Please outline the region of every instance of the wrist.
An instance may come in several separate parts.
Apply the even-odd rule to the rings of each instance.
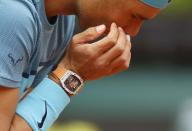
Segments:
[[[49,74],[48,78],[50,79],[60,86],[61,86],[59,79],[57,79],[50,74]]]
[[[75,66],[74,66],[70,60],[70,57],[67,53],[65,57],[58,65],[58,68],[61,68],[72,71],[77,74],[82,78],[83,78],[81,74]]]

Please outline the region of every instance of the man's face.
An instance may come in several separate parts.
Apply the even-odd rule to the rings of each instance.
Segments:
[[[119,26],[123,28],[126,33],[132,36],[135,36],[139,31],[141,26],[144,21],[145,20],[149,20],[153,18],[158,14],[160,13],[160,10],[144,4],[138,0],[88,0],[80,0],[79,5],[79,15],[78,13],[79,18],[80,26],[83,30],[89,27],[96,26],[101,24],[105,24],[108,28],[109,29],[111,23],[114,22]]]

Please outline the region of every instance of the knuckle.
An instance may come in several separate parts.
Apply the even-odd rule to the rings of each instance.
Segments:
[[[106,62],[102,61],[97,61],[96,65],[98,69],[99,67],[101,69],[106,67]]]
[[[116,52],[119,52],[117,53],[122,54],[124,52],[124,48],[121,46],[116,46]]]
[[[86,35],[88,36],[92,36],[93,32],[93,29],[92,28],[88,28],[86,31]]]
[[[88,48],[85,50],[87,54],[87,57],[84,59],[88,59],[90,61],[94,59],[95,59],[96,56],[94,52],[91,48]]]
[[[118,42],[113,38],[110,40],[110,44],[111,43],[114,45]]]
[[[100,54],[97,52],[95,48],[91,48],[90,51],[92,52],[92,56],[94,59],[98,58]]]
[[[87,37],[88,40],[94,40],[96,38],[91,34],[90,33]]]
[[[126,62],[127,64],[128,59],[123,57],[120,58],[120,63],[124,65]]]
[[[125,57],[124,56],[121,60],[122,64],[124,69],[128,69],[130,64],[130,59]]]
[[[98,65],[99,68],[104,68],[105,67],[105,63],[103,62],[99,62]]]
[[[87,29],[87,30],[85,34],[85,39],[87,40],[91,40],[95,39],[95,33],[92,28],[91,28]]]
[[[127,49],[128,47],[130,51],[132,47],[132,46],[130,42],[127,43]]]
[[[129,69],[129,64],[130,66],[129,62],[126,62],[124,65],[124,69]]]
[[[131,58],[132,54],[132,52],[130,50],[128,53],[128,57]]]
[[[107,36],[109,43],[113,44],[114,46],[117,42],[117,41],[114,37],[110,36]]]
[[[129,51],[126,57],[130,60],[132,56],[131,51]]]
[[[119,61],[120,64],[123,65],[124,68],[128,68],[129,67],[130,59],[129,57],[121,56],[120,60]]]
[[[94,61],[96,58],[96,56],[93,52],[91,55],[90,53],[89,59],[90,61]]]
[[[123,60],[119,63],[122,63],[120,64],[122,68],[122,70],[127,70],[129,67],[129,63],[130,65],[129,61],[121,59]]]
[[[76,35],[75,34],[72,38],[71,42],[74,43],[76,43],[77,39],[78,36]]]

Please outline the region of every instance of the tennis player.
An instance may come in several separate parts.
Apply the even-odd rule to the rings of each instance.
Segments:
[[[70,97],[78,93],[83,86],[84,82],[97,79],[114,74],[127,69],[129,66],[131,55],[131,46],[129,35],[134,36],[137,34],[144,20],[149,20],[155,17],[164,8],[169,4],[170,0],[1,0],[0,3],[0,62],[0,131],[46,131],[54,122],[70,101]],[[73,36],[75,26],[75,17],[78,18],[82,32]],[[28,87],[32,87],[32,92],[26,93],[30,88]]]

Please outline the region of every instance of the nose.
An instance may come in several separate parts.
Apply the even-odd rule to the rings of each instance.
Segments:
[[[130,22],[129,26],[127,26],[125,30],[127,34],[131,35],[133,37],[137,35],[143,23],[143,21],[139,19],[134,19]]]

